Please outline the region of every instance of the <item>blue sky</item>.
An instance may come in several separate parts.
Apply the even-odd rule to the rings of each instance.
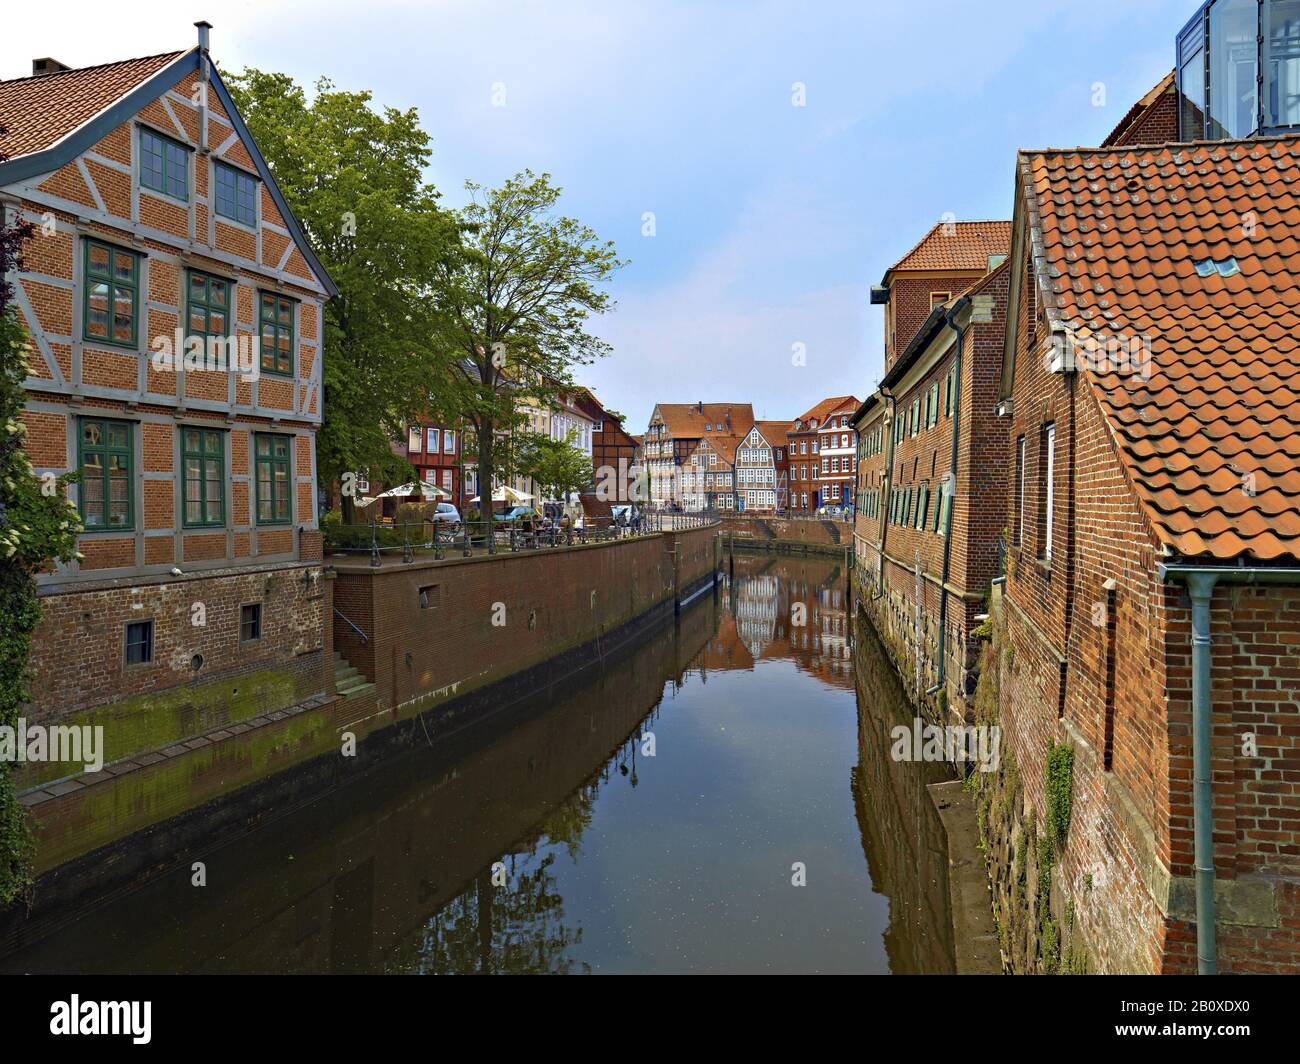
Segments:
[[[190,45],[198,18],[213,22],[212,53],[224,67],[278,69],[309,85],[322,73],[342,87],[371,89],[378,103],[417,108],[436,148],[429,175],[451,205],[463,202],[466,177],[492,185],[523,167],[550,172],[565,191],[563,209],[588,223],[632,262],[612,284],[618,308],[595,325],[616,352],[579,375],[640,432],[655,401],[751,401],[759,417],[792,418],[827,394],[866,394],[881,373],[881,312],[866,305],[867,289],[933,223],[949,212],[962,219],[1010,217],[1016,149],[1096,143],[1173,64],[1174,35],[1198,6],[1193,0],[1008,0],[985,4],[945,0],[921,3],[631,0],[436,0],[423,2],[177,4],[133,3],[130,25],[101,4],[65,3],[56,23],[40,5],[19,5],[0,44],[0,70],[6,78],[29,73],[31,57],[51,55],[76,67]],[[806,366],[791,365],[793,344],[806,345]],[[805,85],[805,106],[792,106],[794,83]],[[641,235],[646,212],[654,213],[655,236]],[[1096,84],[1105,85],[1105,106],[1093,104]]]

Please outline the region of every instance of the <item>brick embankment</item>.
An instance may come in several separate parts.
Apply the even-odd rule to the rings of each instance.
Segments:
[[[607,543],[473,559],[427,560],[375,568],[343,561],[320,582],[327,646],[308,649],[312,663],[339,650],[368,682],[351,698],[328,693],[266,709],[256,698],[238,721],[177,711],[163,734],[132,737],[101,771],[36,782],[21,795],[37,830],[37,896],[69,902],[83,890],[119,887],[183,859],[186,846],[199,849],[286,807],[312,798],[388,748],[471,725],[629,642],[711,586],[721,558],[716,526]],[[106,734],[119,718],[111,704],[102,709]],[[339,756],[349,735],[355,738],[357,758]],[[9,913],[0,920],[13,933]],[[98,724],[93,714],[78,723]]]

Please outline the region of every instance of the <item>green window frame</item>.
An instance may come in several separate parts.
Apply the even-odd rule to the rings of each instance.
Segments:
[[[938,424],[939,410],[939,397],[940,385],[937,381],[932,385],[930,399],[930,412],[929,425],[933,427]]]
[[[191,151],[188,147],[151,129],[141,126],[139,139],[140,153],[139,178],[141,187],[185,202],[189,202],[189,163]]]
[[[225,523],[225,433],[220,430],[182,426],[179,430],[181,434],[183,487],[182,504],[182,527],[223,527]]]
[[[260,366],[263,372],[284,376],[293,376],[294,320],[295,301],[291,298],[268,292],[259,292],[259,305]]]
[[[940,505],[937,509],[936,528],[940,535],[947,536],[950,532],[953,492],[941,493]]]
[[[257,179],[244,171],[216,161],[214,179],[215,192],[214,199],[214,208],[217,215],[250,227],[256,225]]]
[[[84,246],[83,309],[83,340],[126,347],[138,347],[140,255],[97,240],[85,240]]]
[[[291,491],[292,483],[290,464],[292,437],[283,435],[255,434],[255,447],[256,524],[261,525],[282,525],[292,523]]]
[[[187,275],[186,302],[187,310],[187,335],[225,339],[232,334],[231,321],[231,281],[196,270],[188,270]]]
[[[98,418],[79,418],[78,423],[78,468],[80,475],[78,490],[78,506],[84,531],[134,531],[134,423]]]
[[[926,526],[929,509],[929,485],[922,485],[919,491],[916,519],[915,526],[918,530],[924,531]]]

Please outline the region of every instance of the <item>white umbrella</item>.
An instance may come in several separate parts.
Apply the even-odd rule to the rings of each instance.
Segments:
[[[402,485],[382,493],[375,498],[405,497],[420,493],[427,499],[449,498],[449,494],[444,490],[426,482],[419,482]]]
[[[493,493],[492,502],[521,502],[534,499],[533,495],[508,487],[499,488]],[[474,503],[480,502],[480,496],[475,496],[470,501]]]

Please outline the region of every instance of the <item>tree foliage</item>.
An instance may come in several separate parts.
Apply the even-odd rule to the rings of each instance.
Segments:
[[[457,218],[439,205],[439,193],[422,176],[431,154],[430,140],[414,109],[374,108],[370,92],[344,92],[321,78],[311,99],[289,76],[250,69],[226,79],[235,102],[318,258],[341,292],[325,305],[324,422],[317,438],[318,468],[324,485],[349,472],[363,472],[393,484],[412,478],[409,464],[392,452],[391,441],[405,438],[407,424],[418,420],[454,421],[453,394],[447,387],[452,349],[443,312],[431,292],[436,281],[463,268],[462,246]]]
[[[42,616],[34,575],[55,559],[66,563],[76,556],[76,534],[80,527],[77,511],[66,496],[66,484],[72,477],[36,476],[26,449],[26,428],[21,416],[26,396],[22,383],[27,375],[28,337],[11,302],[10,272],[19,262],[22,242],[30,236],[30,225],[0,225],[0,423],[5,431],[0,446],[0,726],[15,727],[28,696],[27,683],[32,634]],[[8,764],[0,762],[0,904],[10,903],[29,886],[32,840],[24,812],[16,798]]]
[[[501,469],[495,455],[504,435],[519,427],[519,399],[530,398],[543,408],[574,389],[573,369],[608,354],[611,348],[587,330],[589,319],[613,308],[613,301],[601,287],[622,264],[611,242],[602,242],[592,229],[555,211],[561,194],[548,174],[536,175],[526,169],[492,191],[467,181],[470,201],[459,213],[466,232],[467,254],[461,263],[449,263],[438,284],[438,298],[449,320],[458,378],[456,403],[475,432],[480,490],[488,495]]]
[[[573,446],[575,434],[571,429],[566,439],[558,440],[539,434],[529,435],[524,440],[520,473],[531,478],[554,499],[565,500],[573,493],[590,490],[593,479],[593,469],[590,457]]]

